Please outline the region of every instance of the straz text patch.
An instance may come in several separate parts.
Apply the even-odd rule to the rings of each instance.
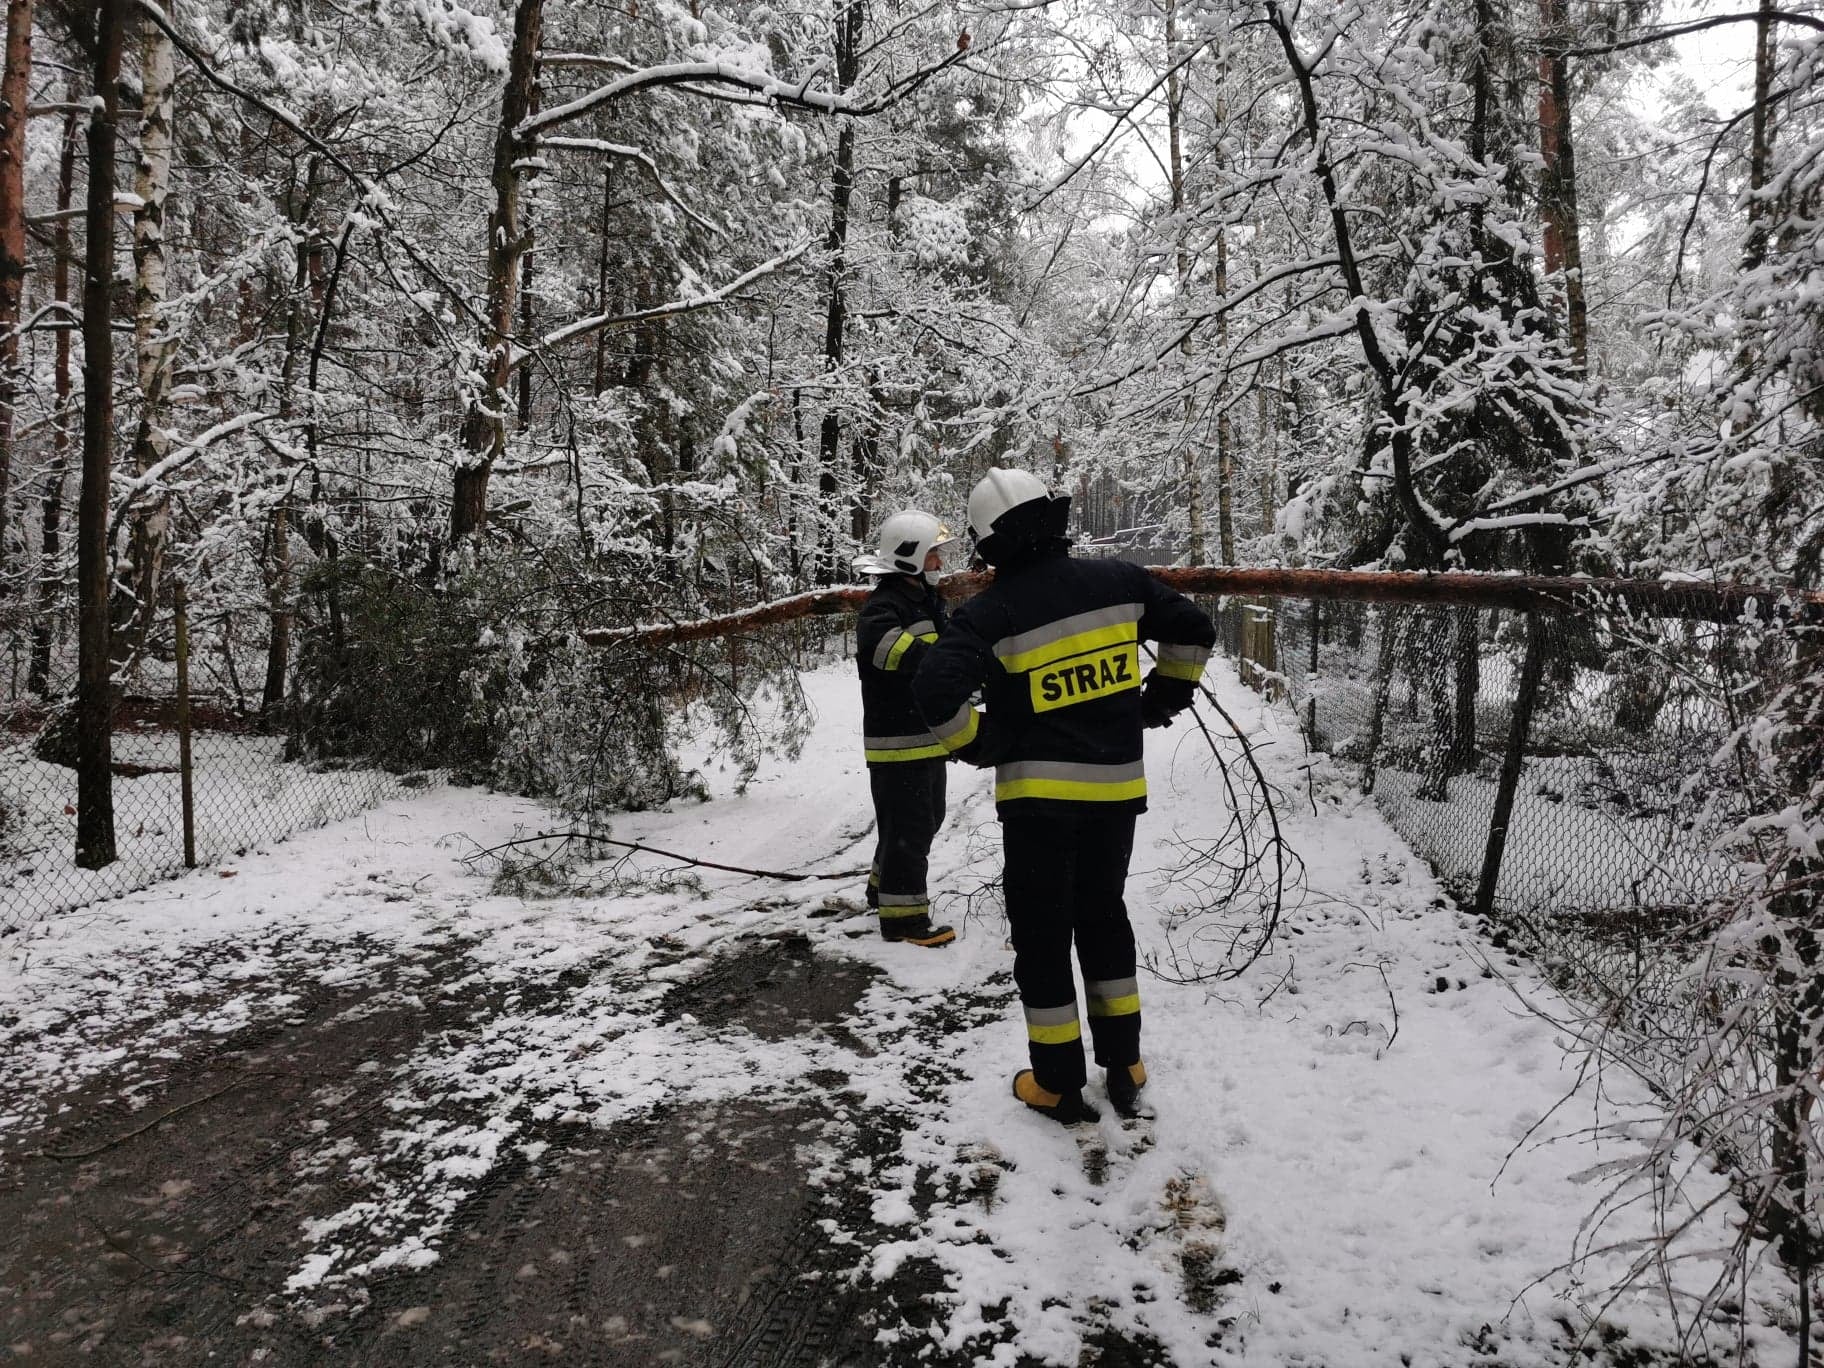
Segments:
[[[1137,642],[1128,642],[1054,662],[1033,670],[1029,676],[1032,706],[1035,713],[1049,711],[1140,687]]]

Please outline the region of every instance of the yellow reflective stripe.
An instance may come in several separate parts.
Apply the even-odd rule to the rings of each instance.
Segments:
[[[1140,996],[1135,994],[1109,998],[1090,997],[1088,1003],[1088,1014],[1093,1017],[1109,1017],[1133,1014],[1140,1012]]]
[[[916,639],[921,642],[932,643],[938,641],[938,634],[935,632],[917,634]]]
[[[1115,645],[1138,641],[1137,622],[1124,622],[1071,635],[1053,642],[1001,657],[1002,666],[1010,673],[1024,673],[1058,660]]]
[[[1160,676],[1196,683],[1200,681],[1204,670],[1204,663],[1199,661],[1183,661],[1160,659],[1156,666],[1156,671]]]
[[[942,743],[904,749],[866,749],[864,753],[866,761],[876,763],[886,763],[948,757],[949,752]]]
[[[979,714],[972,708],[965,705],[958,715],[967,714],[959,729],[953,732],[944,730],[955,725],[955,719],[937,730],[941,745],[950,751],[959,750],[971,743],[976,737],[979,727]]]
[[[883,669],[890,671],[897,670],[901,659],[917,638],[910,633],[902,630],[887,653]]]
[[[1043,1025],[1027,1023],[1028,1036],[1031,1041],[1042,1044],[1061,1044],[1082,1039],[1080,1022],[1074,1019],[1066,1023]]]
[[[881,919],[893,919],[928,915],[929,909],[928,903],[923,903],[894,905],[887,903],[884,898],[877,910]]]
[[[995,796],[997,801],[1031,798],[1050,798],[1077,801],[1120,801],[1146,797],[1147,790],[1144,778],[1109,783],[1104,782],[1028,777],[996,783]]]

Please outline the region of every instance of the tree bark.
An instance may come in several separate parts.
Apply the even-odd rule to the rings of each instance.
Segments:
[[[170,450],[164,424],[174,347],[163,331],[162,312],[169,292],[163,227],[170,185],[173,145],[174,50],[166,33],[148,18],[142,28],[141,67],[143,103],[134,191],[141,203],[135,208],[133,250],[135,268],[134,323],[137,376],[142,405],[132,447],[132,471],[137,477],[152,469]],[[131,513],[126,564],[115,594],[110,642],[115,676],[135,668],[154,618],[169,529],[168,499],[150,490]]]
[[[88,174],[83,302],[84,380],[82,471],[78,521],[79,665],[77,720],[77,823],[75,862],[81,868],[101,868],[116,860],[111,767],[111,707],[108,530],[113,418],[113,354],[111,292],[115,238],[114,220],[115,152],[126,0],[97,0],[93,100],[88,129]]]
[[[470,396],[461,427],[463,455],[455,471],[451,518],[452,539],[458,541],[480,532],[486,525],[488,485],[493,467],[505,449],[507,389],[511,374],[512,338],[522,259],[530,244],[520,224],[520,172],[516,164],[531,151],[531,139],[522,139],[517,128],[532,112],[542,20],[542,0],[519,0],[491,176],[495,200],[489,219],[486,250],[488,281],[482,386],[479,392]]]
[[[28,687],[41,698],[49,695],[51,655],[57,624],[62,574],[61,558],[64,485],[70,445],[70,403],[72,392],[70,329],[59,329],[54,343],[52,455],[41,505],[41,546]],[[54,232],[53,294],[58,303],[69,302],[71,246],[67,214],[73,195],[74,167],[80,139],[78,117],[74,111],[66,115],[59,163],[57,204],[58,216]]]
[[[0,573],[5,570],[13,461],[13,429],[18,357],[18,337],[25,273],[25,138],[28,116],[33,0],[8,0],[3,72],[0,76]]]
[[[1181,593],[1236,597],[1280,597],[1319,601],[1419,605],[1460,605],[1572,617],[1624,607],[1638,617],[1736,624],[1751,610],[1764,622],[1824,624],[1824,592],[1747,585],[1462,573],[1368,572],[1257,567],[1153,567],[1145,567],[1150,575]],[[628,641],[663,646],[789,621],[808,615],[838,613],[858,608],[870,591],[863,588],[834,588],[764,604],[734,615],[644,628],[587,629],[578,635],[587,645],[606,646]],[[981,592],[992,579],[987,573],[945,576],[940,590],[947,600],[959,602]],[[1392,652],[1397,619],[1412,615],[1386,614],[1380,650]],[[1362,628],[1357,620],[1349,628],[1351,649],[1360,649]]]

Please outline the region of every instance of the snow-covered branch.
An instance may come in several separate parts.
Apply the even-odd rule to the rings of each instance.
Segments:
[[[883,111],[912,93],[930,78],[962,61],[967,51],[960,48],[938,62],[922,67],[878,94],[865,98],[809,88],[815,72],[801,82],[784,81],[762,70],[726,61],[679,62],[638,69],[583,95],[524,120],[516,131],[520,138],[528,139],[546,130],[572,121],[626,96],[646,90],[685,86],[722,87],[749,92],[765,104],[793,107],[828,115],[868,116]]]
[[[540,146],[546,148],[596,152],[633,161],[643,168],[663,195],[685,215],[707,231],[720,236],[725,230],[693,210],[670,187],[653,158],[637,147],[592,138],[548,137],[540,140]]]
[[[117,533],[126,514],[145,494],[161,485],[168,476],[205,452],[222,439],[276,418],[277,414],[270,412],[251,412],[241,414],[217,424],[181,446],[174,449],[149,468],[117,486],[115,507],[110,519],[110,540]]]
[[[753,283],[773,274],[804,255],[812,243],[807,239],[786,252],[763,263],[712,291],[630,313],[599,315],[575,321],[546,335],[533,350],[516,354],[512,363],[517,367],[535,353],[612,328],[637,324],[699,311],[728,302]]]

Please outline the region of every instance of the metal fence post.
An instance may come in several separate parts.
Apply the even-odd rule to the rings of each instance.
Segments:
[[[189,679],[189,657],[187,623],[187,593],[182,581],[174,583],[175,648],[177,681],[177,715],[179,738],[179,757],[184,859],[185,868],[196,868]]]
[[[1544,631],[1542,615],[1535,611],[1526,615],[1526,641],[1523,660],[1476,896],[1475,913],[1485,917],[1492,915],[1495,892],[1507,840],[1514,801],[1528,741],[1544,659]]]

